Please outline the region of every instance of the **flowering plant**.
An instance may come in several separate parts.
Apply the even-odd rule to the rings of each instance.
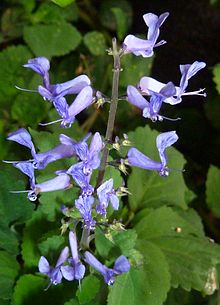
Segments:
[[[20,277],[14,292],[14,304],[19,304],[18,297],[20,287],[28,282],[35,283],[33,291],[43,294],[61,294],[58,299],[67,304],[106,304],[106,299],[108,304],[163,304],[170,289],[179,286],[186,290],[195,289],[205,294],[213,294],[217,288],[217,266],[220,262],[219,246],[209,241],[205,235],[196,213],[186,206],[194,196],[185,185],[183,177],[185,159],[172,145],[178,145],[179,136],[175,124],[181,124],[181,117],[169,117],[163,114],[168,108],[173,109],[178,103],[184,103],[185,96],[207,96],[204,89],[188,91],[189,80],[207,65],[202,60],[179,65],[181,75],[179,85],[175,85],[172,81],[165,83],[143,74],[136,84],[127,82],[125,91],[121,92],[120,79],[127,67],[123,65],[123,60],[130,56],[147,61],[153,56],[156,48],[163,45],[167,42],[159,39],[163,26],[169,15],[167,11],[159,15],[148,13],[144,14],[143,18],[147,28],[147,38],[143,39],[130,34],[120,43],[115,37],[106,53],[113,58],[112,90],[110,95],[94,84],[92,75],[82,74],[63,82],[51,83],[53,78],[49,72],[52,65],[47,57],[39,56],[29,59],[22,66],[40,78],[37,89],[27,89],[20,86],[15,87],[31,99],[30,91],[33,91],[50,110],[49,121],[39,120],[40,132],[22,127],[11,130],[6,139],[18,147],[28,148],[32,157],[3,161],[11,164],[28,178],[28,186],[8,189],[17,200],[25,202],[24,193],[36,211],[31,211],[32,217],[25,225],[22,252],[25,268],[30,268],[30,273]],[[141,110],[140,121],[156,125],[167,120],[173,126],[168,130],[158,133],[145,126],[123,135],[115,129],[116,115],[122,104],[130,110],[137,111]],[[78,121],[82,122],[85,115],[102,112],[109,109],[105,135],[99,130],[92,128],[86,132],[80,130]],[[30,234],[36,235],[36,241],[28,248]],[[53,145],[46,145],[51,139],[55,140]],[[184,273],[177,272],[186,265]],[[193,216],[196,223],[192,225]]]

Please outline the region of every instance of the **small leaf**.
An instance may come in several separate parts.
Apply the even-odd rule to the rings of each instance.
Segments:
[[[102,33],[95,31],[94,31],[86,33],[83,39],[84,43],[92,54],[96,56],[105,54],[106,50],[106,46],[105,39],[104,35]]]
[[[62,22],[59,26],[54,24],[46,25],[39,24],[32,26],[28,26],[24,28],[24,39],[33,52],[37,56],[47,56],[45,57],[59,56],[67,54],[71,51],[77,48],[77,47],[81,41],[81,35],[75,27],[68,23]]]
[[[128,20],[126,14],[121,8],[117,7],[113,7],[111,10],[113,13],[115,17],[117,26],[117,35],[120,41],[121,40],[122,40],[126,33],[128,29]]]
[[[65,7],[69,5],[74,2],[76,1],[74,0],[50,0],[61,7]]]
[[[0,251],[0,298],[6,299],[10,299],[11,298],[14,282],[15,279],[18,273],[19,267],[15,257],[11,255],[4,251]]]
[[[100,282],[98,278],[93,275],[89,275],[82,280],[81,288],[78,289],[76,293],[77,298],[78,296],[79,302],[80,304],[84,304],[90,302],[95,299],[96,295],[98,292],[100,288]]]
[[[220,185],[220,169],[214,166],[211,166],[209,169],[206,184],[206,190],[207,204],[208,206],[214,214],[215,216],[220,217],[220,191],[219,193]]]

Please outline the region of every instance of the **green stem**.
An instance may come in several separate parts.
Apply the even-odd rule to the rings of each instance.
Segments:
[[[84,226],[80,242],[80,248],[84,250],[89,249],[90,235],[90,229],[89,229],[85,227]]]
[[[119,77],[121,68],[120,67],[120,55],[119,51],[117,47],[117,43],[116,38],[112,38],[112,52],[114,63],[113,70],[112,91],[111,105],[110,106],[108,121],[107,126],[105,140],[106,138],[106,143],[111,143],[113,134],[115,120],[117,109],[118,101],[118,97]],[[96,188],[102,184],[105,172],[105,170],[108,158],[109,151],[107,147],[105,147],[103,153],[101,161],[100,168],[97,180]]]

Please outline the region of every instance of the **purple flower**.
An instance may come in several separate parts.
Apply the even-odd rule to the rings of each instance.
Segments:
[[[139,108],[143,111],[143,117],[151,119],[154,122],[158,120],[161,121],[164,119],[171,120],[177,120],[180,118],[174,119],[173,119],[160,115],[159,112],[161,108],[163,101],[168,98],[174,95],[176,91],[175,87],[172,82],[169,82],[161,88],[161,90],[157,93],[152,91],[150,92],[151,96],[150,98],[150,102],[147,101],[137,89],[133,86],[129,85],[127,88],[127,93],[128,101]]]
[[[59,119],[55,121],[49,123],[39,124],[43,126],[44,126],[58,122],[61,122],[61,127],[67,128],[71,127],[72,124],[75,120],[75,116],[93,103],[93,91],[91,87],[89,86],[85,86],[76,97],[72,104],[69,106],[66,100],[62,95],[62,97],[58,97],[53,100],[53,104],[56,109],[58,113],[61,117],[63,119]]]
[[[199,70],[203,69],[206,65],[204,62],[200,62],[196,61],[192,64],[180,65],[181,78],[180,81],[179,87],[175,87],[176,91],[174,92],[173,96],[169,96],[164,99],[164,102],[173,105],[180,103],[182,100],[182,96],[187,95],[197,95],[206,96],[206,94],[201,92],[205,90],[204,89],[200,89],[196,91],[190,92],[185,92],[186,88],[187,88],[189,79],[195,75]],[[146,93],[147,95],[151,95],[153,91],[154,92],[158,93],[166,85],[150,77],[142,77],[139,84],[139,88],[140,88],[142,92]]]
[[[83,171],[83,162],[79,162],[70,167],[67,171],[65,171],[66,173],[71,175],[75,182],[77,183],[81,190],[81,195],[84,196],[89,196],[93,194],[94,190],[94,189],[90,183],[91,174],[89,175],[85,175]]]
[[[125,256],[122,255],[117,258],[115,262],[114,267],[111,269],[107,267],[97,260],[90,252],[86,251],[85,254],[85,258],[86,262],[103,275],[105,283],[106,283],[109,285],[113,285],[115,280],[114,277],[117,275],[119,275],[125,272],[128,272],[130,268],[130,264],[128,260]]]
[[[79,259],[78,252],[77,242],[76,235],[74,232],[70,231],[69,234],[69,241],[72,257],[73,258],[69,258],[68,261],[70,263],[70,267],[69,265],[63,266],[61,267],[61,271],[63,276],[66,280],[71,281],[75,279],[77,280],[81,280],[84,276],[85,272],[85,266],[81,263]]]
[[[148,27],[148,32],[147,39],[142,39],[138,38],[133,35],[128,35],[124,40],[123,44],[126,52],[130,52],[138,56],[140,55],[144,57],[149,57],[153,56],[154,52],[153,53],[153,48],[161,45],[167,42],[163,40],[157,43],[156,42],[159,36],[160,31],[160,27],[169,15],[169,13],[164,13],[159,16],[159,17],[156,15],[152,13],[148,13],[142,16],[145,22]]]
[[[103,143],[100,134],[97,132],[96,132],[93,137],[90,144],[90,145],[89,149],[88,146],[85,142],[85,145],[82,147],[81,145],[78,150],[76,147],[76,153],[79,158],[82,162],[83,166],[83,173],[86,175],[91,175],[92,171],[93,170],[98,168],[100,164],[100,151],[101,151],[103,147]]]
[[[67,247],[65,247],[62,251],[60,255],[54,268],[50,266],[47,260],[44,256],[41,256],[41,257],[38,264],[39,272],[48,276],[50,280],[50,284],[56,285],[61,283],[62,279],[62,275],[61,270],[62,265],[64,264],[67,259],[69,255],[69,248]]]
[[[91,84],[91,83],[89,79],[86,75],[81,75],[69,81],[63,83],[52,85],[50,84],[49,75],[50,64],[48,59],[44,57],[39,57],[32,59],[28,60],[28,64],[22,65],[25,67],[30,68],[40,75],[42,77],[44,86],[39,86],[38,89],[39,94],[46,100],[53,101],[58,98],[64,97],[65,95],[70,94],[77,94],[85,87]]]
[[[176,131],[169,131],[171,132],[166,132],[161,134],[157,136],[156,143],[159,154],[161,161],[162,162],[158,162],[151,159],[145,155],[135,148],[131,148],[128,152],[128,161],[130,165],[139,167],[150,170],[155,170],[159,172],[160,176],[165,176],[165,177],[169,175],[169,168],[167,168],[167,158],[165,149],[173,144],[178,140],[178,136],[176,135]]]
[[[31,190],[25,191],[12,191],[15,193],[23,192],[27,192],[28,194],[28,199],[31,201],[36,201],[38,193],[39,194],[40,193],[53,191],[67,189],[70,185],[70,178],[67,174],[63,173],[61,173],[56,177],[54,178],[41,183],[36,184],[35,182],[34,169],[32,165],[28,162],[19,162],[13,165],[29,177],[30,185]]]
[[[99,201],[99,203],[96,208],[97,213],[104,215],[106,215],[106,210],[108,206],[109,200],[114,210],[118,210],[119,204],[119,200],[114,189],[113,188],[113,180],[112,178],[105,182],[97,188],[97,194]]]
[[[92,206],[94,202],[94,198],[91,196],[81,196],[76,200],[75,201],[75,205],[76,207],[79,211],[82,217],[84,222],[84,226],[88,229],[89,229],[93,230],[95,226],[95,220],[93,220],[92,215]]]
[[[49,88],[50,81],[49,80],[49,74],[48,72],[50,68],[50,64],[48,59],[44,57],[38,57],[36,58],[30,59],[27,64],[23,65],[23,67],[30,68],[37,73],[42,77],[44,86],[47,88]]]
[[[31,152],[33,159],[28,160],[23,162],[30,162],[36,170],[37,169],[43,169],[50,163],[63,158],[69,158],[75,155],[76,155],[74,147],[79,145],[80,147],[81,143],[74,142],[67,144],[63,144],[63,143],[57,146],[52,149],[42,153],[37,154],[29,132],[26,129],[22,128],[10,134],[9,135],[7,139],[10,140],[14,141],[24,146],[28,147],[31,151]],[[13,163],[17,163],[17,161],[3,161],[6,162]],[[64,135],[60,135],[60,139],[61,139],[65,136]]]

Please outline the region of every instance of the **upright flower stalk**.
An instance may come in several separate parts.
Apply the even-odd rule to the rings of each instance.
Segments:
[[[107,143],[111,143],[113,134],[115,119],[117,110],[118,102],[118,98],[119,78],[121,69],[120,60],[121,53],[118,49],[117,42],[116,38],[112,38],[112,54],[114,63],[113,65],[113,69],[112,90],[112,95],[110,108],[109,113],[105,139]],[[96,187],[98,187],[102,184],[105,172],[106,165],[108,157],[109,151],[107,147],[108,146],[105,146],[102,157],[100,167],[99,173],[98,175]]]

